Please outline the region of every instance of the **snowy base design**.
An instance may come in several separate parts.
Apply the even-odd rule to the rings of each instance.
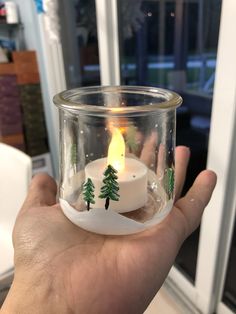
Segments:
[[[60,199],[60,203],[62,210],[64,214],[71,222],[85,230],[99,234],[108,235],[125,235],[137,233],[143,231],[148,228],[161,222],[166,216],[170,211],[173,205],[173,200],[169,200],[161,211],[157,212],[151,219],[144,222],[138,222],[134,220],[124,216],[111,210],[99,209],[91,209],[88,211],[79,211],[72,207],[65,199]]]

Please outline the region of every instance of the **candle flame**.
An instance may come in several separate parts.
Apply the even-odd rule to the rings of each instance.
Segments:
[[[112,166],[118,171],[120,171],[124,169],[125,165],[125,144],[124,139],[122,135],[120,130],[117,128],[113,128],[112,133],[112,138],[108,149],[108,153],[107,164]]]

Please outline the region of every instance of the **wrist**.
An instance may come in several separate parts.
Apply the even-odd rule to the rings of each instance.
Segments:
[[[16,274],[11,287],[4,303],[1,310],[1,314],[5,314],[9,313],[13,314],[17,313],[24,314],[32,313],[37,314],[43,314],[48,313],[52,314],[57,313],[61,313],[65,314],[69,312],[63,297],[59,292],[64,290],[59,290],[51,276],[41,275],[41,276],[33,274],[28,274],[23,276]]]

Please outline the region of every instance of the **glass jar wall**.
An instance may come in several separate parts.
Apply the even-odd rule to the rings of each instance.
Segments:
[[[124,86],[114,87],[96,87],[77,89],[62,92],[54,97],[55,104],[59,107],[60,123],[60,146],[61,150],[60,177],[60,202],[63,212],[72,222],[85,229],[94,232],[104,234],[129,234],[142,231],[158,223],[168,214],[172,207],[174,196],[174,161],[175,139],[175,108],[181,104],[181,97],[170,91],[155,88]]]

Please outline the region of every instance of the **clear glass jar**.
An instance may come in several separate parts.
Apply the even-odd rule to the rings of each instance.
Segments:
[[[173,205],[174,195],[174,165],[175,143],[176,109],[183,101],[178,94],[167,90],[151,87],[129,86],[115,86],[103,87],[95,87],[81,88],[65,91],[56,95],[53,100],[59,110],[60,124],[60,189],[59,194],[61,207],[64,213],[73,223],[86,230],[100,234],[119,235],[136,233],[147,229],[163,220],[170,211]]]

